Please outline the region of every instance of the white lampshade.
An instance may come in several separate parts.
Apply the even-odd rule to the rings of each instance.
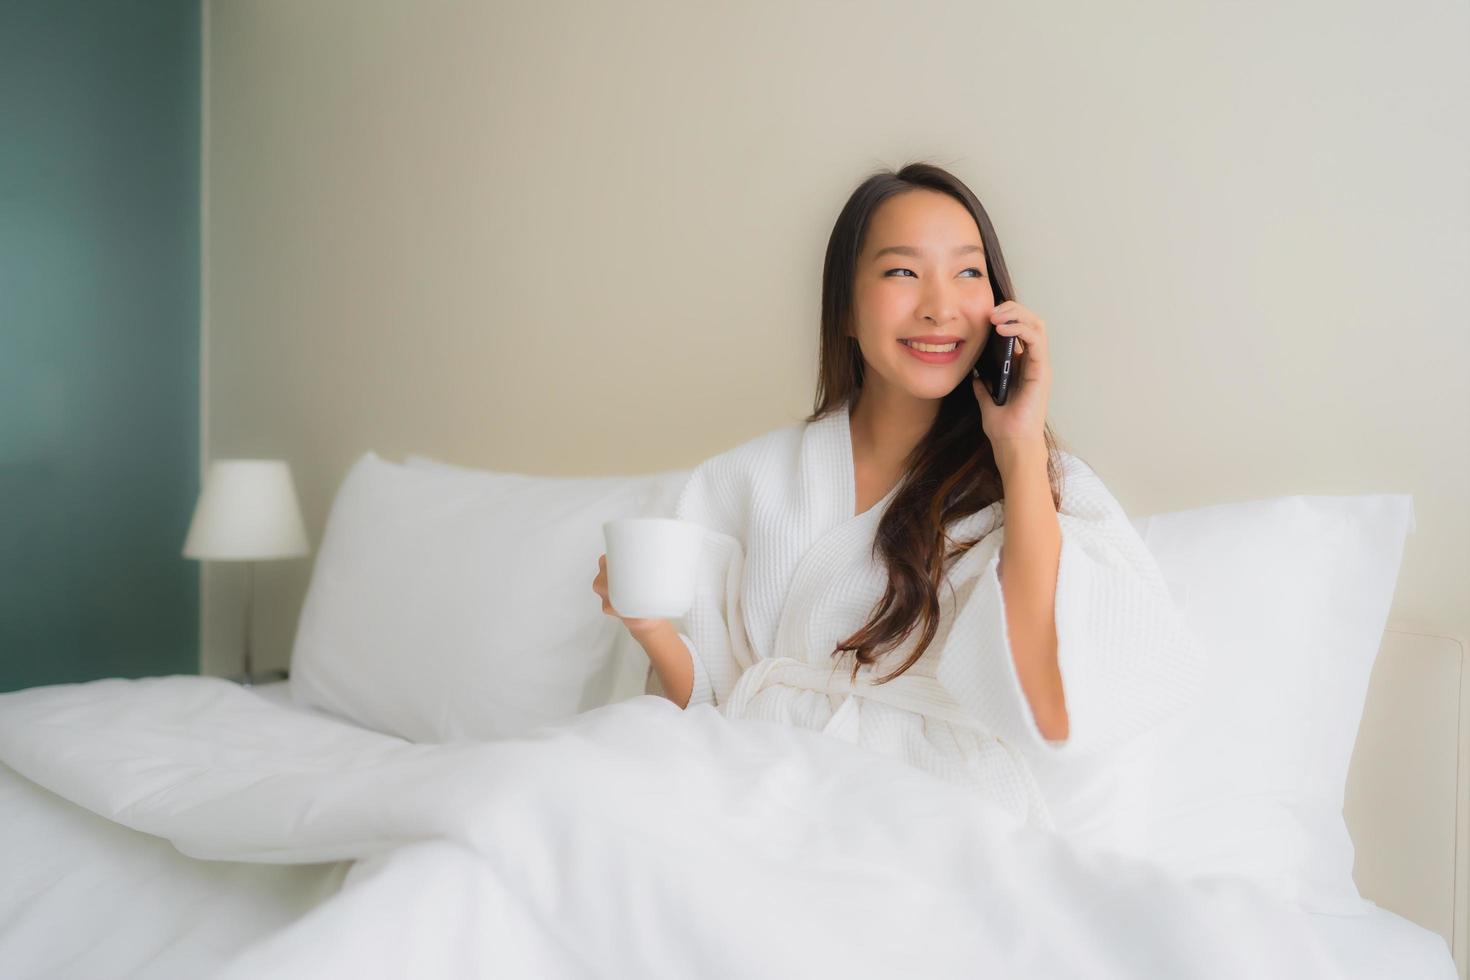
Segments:
[[[288,463],[282,460],[236,459],[211,462],[183,549],[184,557],[215,560],[258,560],[295,557],[307,554],[309,547]]]

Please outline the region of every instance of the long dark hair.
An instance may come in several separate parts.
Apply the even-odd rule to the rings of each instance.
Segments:
[[[889,568],[888,588],[865,626],[833,648],[834,659],[853,651],[853,680],[862,664],[872,664],[897,645],[918,625],[922,632],[910,658],[878,683],[897,677],[918,661],[938,630],[940,609],[939,590],[950,563],[980,541],[955,542],[944,530],[950,523],[980,511],[1004,497],[1000,472],[968,377],[942,399],[936,420],[910,456],[908,470],[878,527],[873,547]],[[882,202],[896,194],[922,187],[948,194],[969,209],[980,232],[995,305],[1015,296],[994,226],[977,197],[961,180],[936,165],[914,161],[895,172],[883,169],[866,178],[852,193],[836,220],[827,248],[823,272],[819,374],[811,423],[835,411],[850,411],[863,384],[865,366],[856,337],[851,335],[856,267],[872,216]],[[1048,474],[1055,506],[1061,507],[1060,478],[1055,437],[1047,424],[1043,432],[1048,451]]]

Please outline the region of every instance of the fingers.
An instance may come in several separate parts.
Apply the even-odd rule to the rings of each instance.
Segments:
[[[988,316],[992,323],[997,323],[1023,321],[1036,318],[1032,313],[1020,304],[1013,300],[1008,300],[993,307]]]
[[[1024,353],[1028,348],[1045,349],[1044,323],[1040,325],[1024,320],[1012,323],[997,323],[994,328],[997,333],[1004,336],[1017,336],[1016,354]]]
[[[600,597],[603,613],[621,619],[622,618],[613,607],[610,601],[609,592],[607,585],[606,554],[599,555],[599,571],[593,582],[594,592]]]

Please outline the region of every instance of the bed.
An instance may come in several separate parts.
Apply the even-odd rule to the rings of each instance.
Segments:
[[[513,550],[507,526],[542,548],[515,501],[592,528],[610,516],[665,513],[682,470],[641,479],[553,480],[461,469],[414,457],[401,467],[368,454],[339,490],[302,618],[290,681],[245,688],[206,676],[107,680],[0,694],[0,811],[6,886],[0,890],[0,976],[400,976],[655,976],[962,975],[1024,963],[1014,975],[1163,976],[1334,976],[1357,980],[1465,978],[1470,803],[1470,684],[1461,640],[1378,621],[1358,692],[1348,685],[1351,763],[1336,796],[1350,839],[1352,894],[1330,890],[1330,874],[1280,876],[1266,860],[1286,853],[1260,847],[1271,813],[1239,809],[1234,824],[1258,821],[1247,863],[1228,833],[1215,833],[1210,850],[1190,847],[1165,748],[1147,755],[1151,814],[1106,848],[1084,850],[1007,825],[992,808],[895,761],[864,757],[853,745],[756,721],[734,729],[714,713],[681,712],[660,695],[640,653],[596,620],[570,625],[562,643],[606,654],[572,668],[550,656],[522,668],[521,688],[548,691],[540,718],[516,692],[447,661],[418,622],[416,670],[404,674],[396,620],[364,621],[373,599],[414,589],[414,607],[446,631],[447,601],[460,616],[485,580],[458,595],[416,584],[433,577],[429,529],[412,527],[413,578],[350,579],[408,564],[380,532],[390,514],[435,512],[444,549],[496,540],[502,567]],[[1160,515],[1135,522],[1203,629],[1210,595],[1179,557],[1204,525]],[[851,930],[877,894],[903,897],[882,909],[883,930]],[[569,588],[587,589],[585,554],[567,554]],[[501,752],[504,735],[525,736],[536,753]],[[1179,853],[1128,853],[1143,841],[1179,844]],[[454,581],[477,575],[454,549]],[[1340,542],[1345,528],[1338,512],[1324,526]],[[451,687],[410,691],[436,675]],[[1258,713],[1254,725],[1270,738],[1271,715]],[[1292,497],[1292,527],[1310,525]],[[926,834],[874,834],[923,824]],[[404,735],[432,723],[436,738]]]

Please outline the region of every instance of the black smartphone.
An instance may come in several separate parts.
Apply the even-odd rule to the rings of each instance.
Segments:
[[[1005,405],[1008,396],[1015,357],[1014,352],[1016,337],[999,334],[992,325],[990,334],[971,375],[981,380],[996,405]]]

